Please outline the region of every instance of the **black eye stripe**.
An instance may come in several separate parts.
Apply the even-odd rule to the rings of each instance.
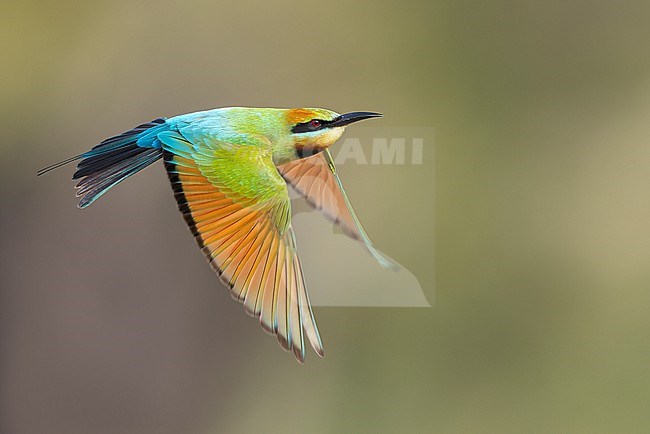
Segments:
[[[291,129],[292,133],[303,133],[321,130],[326,128],[334,121],[328,121],[320,119],[313,119],[306,122],[297,124]],[[317,126],[312,125],[312,121],[317,121],[321,124]]]

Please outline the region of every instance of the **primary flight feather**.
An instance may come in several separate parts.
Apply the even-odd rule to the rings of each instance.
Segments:
[[[81,208],[86,208],[113,186],[162,158],[180,210],[197,242],[213,268],[230,288],[232,296],[244,305],[246,312],[258,318],[266,331],[275,335],[283,348],[292,352],[301,363],[305,359],[305,339],[320,356],[325,354],[306,288],[291,221],[291,206],[287,184],[301,194],[309,203],[342,228],[346,234],[360,241],[383,268],[397,269],[398,265],[375,249],[353,210],[340,180],[328,149],[342,134],[348,124],[382,115],[370,112],[354,112],[341,115],[330,110],[305,108],[289,109],[231,107],[192,113],[170,118],[160,118],[103,141],[89,151],[41,170],[39,175],[73,161],[80,160],[74,175]]]

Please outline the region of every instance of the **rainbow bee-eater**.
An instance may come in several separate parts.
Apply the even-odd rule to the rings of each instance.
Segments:
[[[374,248],[353,210],[337,173],[328,148],[339,139],[347,126],[355,122],[382,116],[372,112],[336,113],[330,110],[306,108],[290,109],[233,107],[197,112],[169,118],[159,118],[101,142],[89,151],[41,170],[39,175],[67,163],[79,160],[73,179],[78,181],[76,186],[80,209],[87,207],[112,187],[160,159],[163,160],[178,206],[198,244],[213,268],[228,286],[233,297],[244,305],[246,312],[258,318],[266,331],[275,335],[283,348],[292,352],[301,363],[305,356],[304,337],[321,357],[325,354],[308,296],[291,221],[291,205],[287,184],[303,196],[309,203],[342,228],[346,234],[360,241],[383,268],[398,269],[397,265]]]

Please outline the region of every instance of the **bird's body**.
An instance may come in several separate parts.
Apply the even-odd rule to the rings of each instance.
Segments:
[[[374,113],[358,112],[341,115],[325,109],[287,109],[234,107],[217,109],[158,119],[106,140],[85,153],[43,170],[41,174],[68,162],[80,159],[75,176],[81,208],[90,205],[110,188],[161,158],[164,162],[178,205],[199,245],[211,264],[231,290],[231,294],[244,305],[247,312],[259,318],[264,329],[277,336],[283,348],[293,351],[299,362],[304,359],[304,340],[305,336],[318,354],[323,355],[323,348],[306,290],[291,220],[291,207],[287,185],[291,186],[353,238],[359,239],[384,268],[397,267],[373,247],[350,205],[327,148],[341,136],[346,124],[380,115]]]

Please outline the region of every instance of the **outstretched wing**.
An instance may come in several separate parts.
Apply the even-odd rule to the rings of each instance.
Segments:
[[[301,363],[305,355],[303,332],[316,352],[322,356],[323,348],[306,290],[300,262],[296,250],[295,237],[290,221],[290,201],[286,185],[273,164],[270,144],[260,138],[258,143],[239,144],[227,143],[202,134],[194,135],[189,132],[165,132],[158,136],[163,144],[165,165],[179,208],[203,252],[222,279],[230,287],[232,296],[243,304],[248,313],[259,318],[264,330],[276,335],[282,347],[293,352]]]
[[[399,265],[394,262],[376,249],[363,228],[352,207],[338,175],[331,155],[327,149],[319,153],[309,157],[297,160],[278,166],[278,170],[287,182],[313,206],[321,211],[330,220],[341,227],[347,235],[362,242],[366,248],[382,267],[395,270],[399,269]]]

